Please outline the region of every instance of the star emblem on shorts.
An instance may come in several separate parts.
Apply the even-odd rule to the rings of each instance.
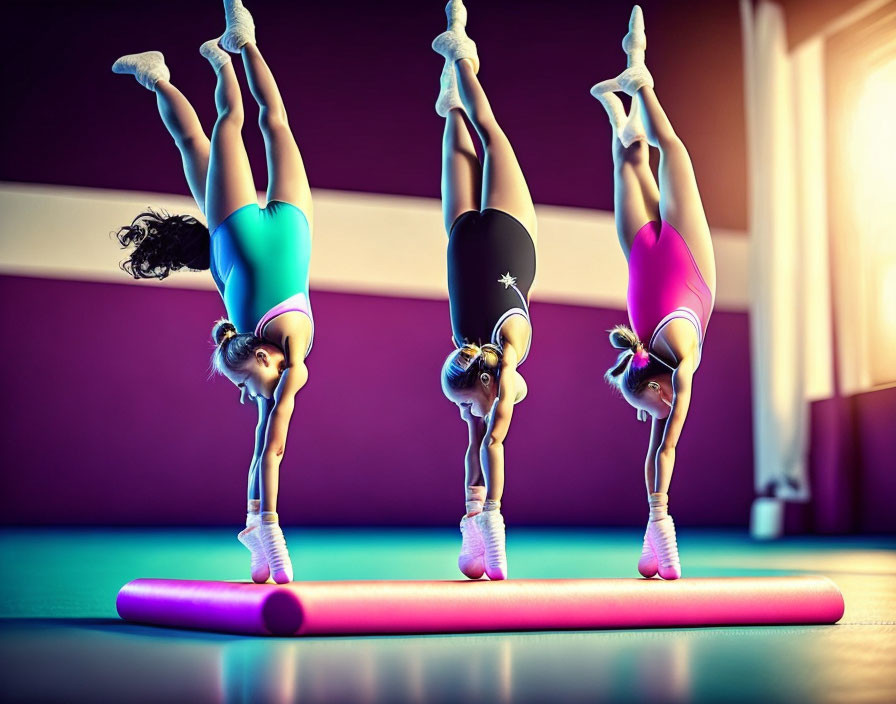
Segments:
[[[509,271],[501,277],[498,282],[504,285],[505,289],[509,288],[511,286],[515,286],[516,282],[516,277],[511,276]]]

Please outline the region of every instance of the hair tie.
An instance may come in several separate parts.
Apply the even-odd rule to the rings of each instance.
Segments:
[[[224,332],[220,343],[222,346],[224,342],[237,335],[237,331],[229,329]]]
[[[639,345],[637,349],[633,351],[631,365],[633,369],[638,370],[645,368],[649,364],[650,360],[649,354],[643,346]]]

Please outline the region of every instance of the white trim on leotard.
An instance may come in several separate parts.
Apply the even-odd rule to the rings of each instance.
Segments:
[[[698,367],[702,358],[702,349],[704,338],[704,332],[699,318],[695,311],[687,307],[679,307],[668,314],[659,322],[651,336],[647,346],[648,350],[652,349],[657,336],[668,323],[675,319],[684,319],[689,321],[695,326],[698,336],[698,343],[697,358],[695,364],[695,369]]]
[[[515,315],[519,315],[525,318],[530,328],[530,332],[526,349],[521,359],[517,362],[517,366],[521,365],[528,356],[532,340],[532,327],[530,318],[526,309],[518,308],[511,308],[500,317],[493,329],[491,340],[492,344],[496,346],[500,349],[503,349],[500,339],[500,329],[506,320]]]

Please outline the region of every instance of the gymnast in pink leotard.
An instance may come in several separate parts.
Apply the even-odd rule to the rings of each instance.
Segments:
[[[693,376],[700,362],[703,342],[714,303],[716,276],[712,242],[689,154],[673,129],[654,92],[654,82],[645,64],[646,37],[641,9],[636,5],[622,46],[628,57],[628,68],[616,78],[595,85],[591,91],[607,110],[614,128],[613,143],[616,224],[619,239],[629,265],[628,309],[631,327],[619,325],[610,332],[611,345],[623,351],[605,377],[636,410],[639,419],[651,421],[650,442],[644,467],[650,513],[638,568],[643,577],[679,578],[681,574],[674,524],[668,512],[668,493],[677,445],[689,407]],[[658,184],[649,166],[648,145],[660,150]],[[617,91],[632,96],[630,111],[627,115]]]

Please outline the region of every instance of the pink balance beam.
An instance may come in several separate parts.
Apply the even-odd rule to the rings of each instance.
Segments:
[[[137,579],[123,586],[117,598],[118,613],[124,620],[157,625],[259,635],[301,636],[320,635],[434,633],[530,630],[637,628],[787,624],[831,624],[843,617],[844,600],[836,584],[824,577],[800,576],[796,577],[697,578],[672,581],[628,579],[468,581],[396,581],[296,582],[284,585],[154,579]]]

